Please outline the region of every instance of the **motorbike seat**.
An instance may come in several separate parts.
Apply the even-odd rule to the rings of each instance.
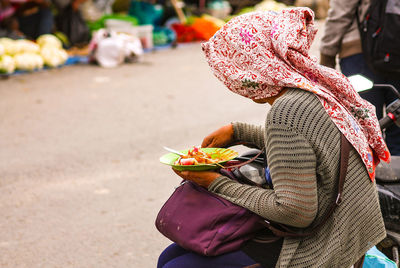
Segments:
[[[392,156],[392,161],[388,164],[389,163],[380,162],[376,169],[376,177],[377,181],[384,182],[400,182],[400,156]]]

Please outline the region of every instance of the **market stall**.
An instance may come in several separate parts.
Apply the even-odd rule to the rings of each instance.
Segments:
[[[51,34],[46,34],[35,39],[7,37],[0,38],[0,74],[5,75],[17,74],[80,63],[90,63],[97,64],[102,67],[111,68],[127,62],[139,62],[143,53],[166,48],[173,48],[183,43],[206,41],[231,18],[244,13],[263,10],[280,10],[289,6],[285,3],[295,3],[295,1],[276,1],[272,0],[256,1],[230,1],[220,0],[180,1],[176,0],[162,1],[112,0],[105,1],[95,0],[73,0],[83,2],[75,12],[73,16],[66,16],[62,28],[58,28]],[[80,38],[75,34],[79,30],[82,34]],[[87,37],[85,28],[90,34],[90,38]],[[71,23],[65,27],[66,22]],[[73,27],[77,27],[75,32]]]

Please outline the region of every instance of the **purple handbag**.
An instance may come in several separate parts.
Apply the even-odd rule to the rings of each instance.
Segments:
[[[266,228],[262,223],[263,219],[259,216],[244,208],[236,205],[208,191],[202,187],[189,181],[184,181],[174,192],[163,206],[159,212],[155,223],[158,230],[165,236],[187,250],[193,251],[199,254],[207,256],[214,256],[237,250],[241,247],[242,244],[253,237],[257,231]]]

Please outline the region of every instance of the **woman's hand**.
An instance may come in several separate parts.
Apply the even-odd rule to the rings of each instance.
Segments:
[[[180,171],[173,169],[174,172],[179,176],[185,180],[189,180],[196,183],[197,184],[206,188],[217,178],[222,175],[218,173],[213,171]]]
[[[233,126],[230,124],[220,128],[212,133],[205,137],[201,145],[202,148],[211,148],[209,147],[222,148],[228,146],[234,142],[234,137]],[[173,169],[176,174],[185,180],[189,180],[194,182],[197,184],[206,188],[217,178],[222,175],[220,173],[212,171],[180,171]]]
[[[218,148],[223,148],[228,146],[234,142],[234,133],[232,124],[231,124],[224,126],[213,132],[204,138],[202,143],[201,146],[203,148],[211,147]]]

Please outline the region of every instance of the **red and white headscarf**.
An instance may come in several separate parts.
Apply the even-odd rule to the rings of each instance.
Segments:
[[[314,26],[314,14],[309,8],[289,8],[277,13],[272,11],[248,13],[234,18],[227,23],[207,42],[202,45],[208,62],[214,73],[230,90],[245,97],[253,99],[261,99],[277,95],[284,88],[298,88],[312,92],[317,95],[326,111],[335,124],[357,151],[365,164],[371,179],[374,180],[375,174],[375,167],[380,159],[386,162],[390,162],[390,154],[384,141],[375,112],[375,107],[365,100],[361,98],[344,75],[333,69],[318,64],[316,58],[311,57],[308,53],[317,31]]]

